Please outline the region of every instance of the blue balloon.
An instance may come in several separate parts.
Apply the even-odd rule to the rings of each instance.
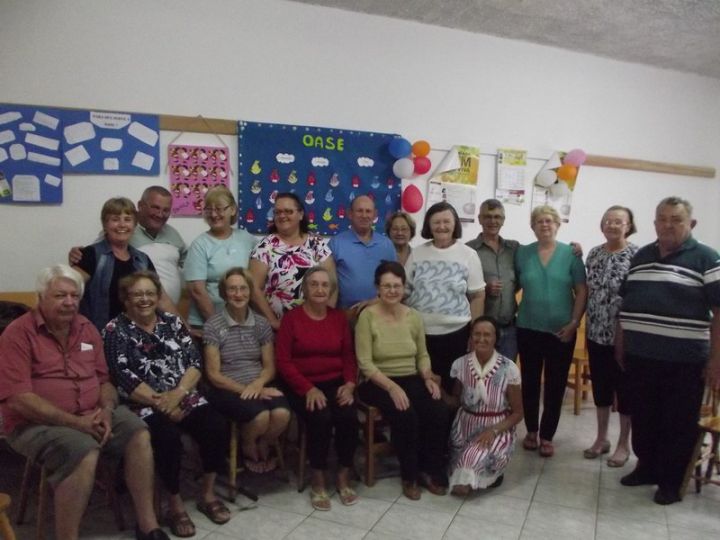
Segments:
[[[407,156],[411,153],[412,148],[411,143],[407,140],[401,137],[396,137],[391,140],[388,148],[391,155],[397,159],[403,158]]]

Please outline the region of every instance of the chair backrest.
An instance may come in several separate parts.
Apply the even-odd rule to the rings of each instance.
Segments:
[[[709,386],[706,386],[704,391],[703,404],[701,405],[700,416],[701,418],[718,416],[720,405],[720,391],[714,390]]]
[[[26,305],[21,303],[8,301],[0,301],[0,336],[10,323],[31,309]]]

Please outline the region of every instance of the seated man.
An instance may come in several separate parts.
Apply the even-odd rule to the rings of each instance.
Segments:
[[[144,423],[124,406],[118,407],[116,390],[109,382],[101,337],[90,321],[77,313],[84,286],[82,276],[66,265],[57,265],[43,270],[38,277],[37,288],[39,299],[37,307],[11,323],[0,337],[0,406],[10,446],[18,452],[35,460],[45,467],[54,490],[56,538],[71,540],[78,539],[80,522],[93,488],[96,464],[101,453],[116,459],[125,458],[125,476],[128,489],[132,497],[138,522],[135,536],[140,540],[163,540],[169,538],[159,527],[153,508],[153,461],[149,435]]]

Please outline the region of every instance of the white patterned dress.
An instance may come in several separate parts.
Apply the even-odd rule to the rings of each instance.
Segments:
[[[520,370],[511,360],[495,352],[483,369],[473,351],[455,361],[451,369],[451,375],[462,383],[461,405],[453,423],[450,439],[451,452],[450,457],[450,487],[457,485],[469,485],[474,489],[486,488],[497,480],[506,468],[513,453],[516,439],[516,431],[514,427],[499,434],[489,448],[483,448],[474,442],[475,437],[489,426],[496,424],[511,414],[506,394],[508,385],[520,385]]]

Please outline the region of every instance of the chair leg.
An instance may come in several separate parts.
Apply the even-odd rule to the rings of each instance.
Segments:
[[[375,425],[375,414],[373,410],[368,410],[365,425],[365,431],[364,435],[365,443],[365,484],[371,488],[375,483],[375,462],[374,447]]]
[[[307,432],[304,424],[299,425],[299,438],[300,448],[298,460],[298,492],[300,493],[304,491],[305,487],[305,465],[307,457]]]
[[[237,474],[238,470],[237,466],[238,450],[238,430],[236,422],[231,422],[230,433],[229,464],[228,472],[229,488],[228,497],[231,502],[235,502],[237,491]]]
[[[686,469],[680,489],[680,498],[684,497],[690,480],[695,470],[698,459],[702,450],[702,446],[704,439],[704,432],[701,432],[698,437],[689,462]],[[696,492],[700,493],[700,487],[696,478]]]
[[[36,540],[45,540],[46,536],[46,524],[47,502],[47,480],[45,468],[41,466],[40,479],[38,491],[38,495],[36,535]]]
[[[580,415],[581,398],[582,376],[580,365],[580,361],[576,359],[573,359],[574,373],[574,415]]]
[[[28,500],[30,493],[30,481],[34,466],[33,461],[29,458],[27,458],[25,464],[21,485],[19,497],[19,505],[16,520],[16,525],[21,525],[24,521]]]

